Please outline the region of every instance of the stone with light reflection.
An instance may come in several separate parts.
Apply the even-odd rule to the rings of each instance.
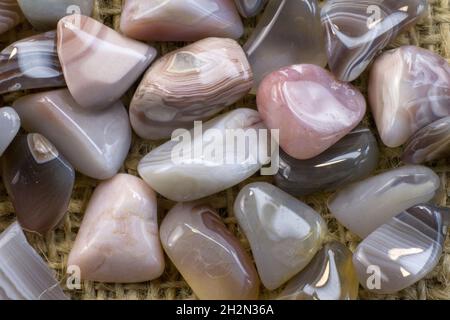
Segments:
[[[0,109],[0,157],[7,148],[18,132],[20,128],[21,122],[19,116],[15,110],[10,107],[4,107]]]
[[[240,14],[244,17],[252,17],[257,15],[264,7],[268,0],[235,0],[236,7],[238,8]]]

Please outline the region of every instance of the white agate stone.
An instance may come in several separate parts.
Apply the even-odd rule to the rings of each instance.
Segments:
[[[9,145],[16,135],[20,128],[20,119],[18,115],[15,110],[9,107],[0,108],[0,157]]]

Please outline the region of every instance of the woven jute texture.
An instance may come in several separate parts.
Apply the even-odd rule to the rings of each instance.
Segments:
[[[166,257],[166,271],[161,278],[151,282],[136,284],[113,284],[82,282],[81,290],[67,290],[65,285],[67,277],[66,272],[67,259],[77,233],[90,197],[99,181],[78,175],[67,215],[59,228],[43,237],[28,233],[29,241],[55,271],[56,275],[68,295],[75,299],[195,299],[195,296],[170,261]],[[390,47],[395,47],[406,44],[417,45],[436,52],[450,60],[450,0],[430,0],[429,14],[414,28],[399,37]],[[450,239],[447,239],[443,254],[437,267],[425,279],[395,295],[375,295],[360,289],[360,299],[450,299]],[[241,187],[252,181],[270,181],[271,178],[256,176],[234,187],[211,197],[207,200],[222,216],[229,229],[239,238],[246,249],[251,254],[248,243],[240,231],[233,215],[233,205],[234,199]],[[328,240],[336,240],[346,244],[351,250],[355,249],[360,240],[335,221],[328,211],[326,204],[330,194],[324,193],[303,198],[301,199],[318,211],[326,219],[329,229]],[[96,0],[94,18],[118,30],[121,12],[122,0]],[[135,175],[138,161],[159,143],[144,141],[134,136],[133,144],[128,157],[121,171]],[[0,183],[0,232],[15,220],[14,210],[2,183]],[[377,171],[381,172],[402,165],[399,158],[402,149],[387,149],[379,142],[381,150],[381,159]],[[450,167],[447,160],[432,163],[432,168],[440,175],[443,186],[441,197],[441,205],[447,205],[448,189],[450,174]],[[25,22],[16,29],[0,37],[2,48],[16,40],[34,34],[30,26]],[[161,43],[155,45],[161,55],[183,45],[182,43]],[[159,218],[162,219],[167,211],[175,203],[159,197]],[[233,107],[256,107],[255,98],[249,95]],[[254,28],[257,19],[245,20],[246,33],[242,40],[242,44]],[[367,73],[355,83],[365,95],[367,88]],[[3,98],[3,105],[8,105],[22,93],[5,95]],[[277,292],[269,292],[261,288],[261,299],[274,297]],[[364,121],[376,132],[373,122],[369,115]],[[123,100],[128,105],[134,89],[133,87]]]

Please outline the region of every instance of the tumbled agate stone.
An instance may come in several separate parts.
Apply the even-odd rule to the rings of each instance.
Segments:
[[[286,287],[280,295],[278,299],[283,300],[356,300],[358,296],[359,284],[357,276],[352,260],[352,252],[345,246],[338,242],[334,241],[325,245],[315,256],[305,269],[303,270],[288,283]]]
[[[46,31],[56,28],[58,21],[65,16],[76,13],[90,16],[92,13],[94,5],[94,0],[17,0],[25,16],[35,29]]]
[[[448,227],[444,221],[442,215],[445,209],[429,205],[421,204],[405,210],[371,233],[357,248],[352,258],[361,284],[367,289],[379,293],[392,294],[411,286],[432,271],[438,263],[443,249],[446,231]]]
[[[168,54],[155,62],[145,75],[133,98],[130,109],[130,117],[133,128],[138,135],[144,138],[156,140],[170,137],[174,130],[180,128],[190,129],[194,125],[194,121],[207,119],[239,100],[251,89],[253,82],[253,75],[244,52],[238,43],[232,39],[207,38]]]
[[[331,212],[337,220],[351,231],[363,238],[367,236],[373,231],[388,221],[400,212],[418,204],[427,202],[433,199],[437,192],[440,186],[440,178],[430,169],[423,166],[407,165],[378,175],[353,184],[337,192],[330,200],[328,206]]]
[[[259,279],[251,259],[244,250],[239,241],[226,227],[218,215],[211,207],[198,203],[180,203],[170,210],[162,222],[160,230],[161,242],[166,253],[199,299],[206,300],[257,300],[259,291]]]
[[[0,35],[8,31],[13,28],[19,24],[23,17],[22,13],[18,4],[17,5],[17,0],[0,0]]]
[[[234,210],[239,225],[248,239],[250,243],[255,262],[262,282],[267,289],[274,290],[290,279],[308,264],[320,248],[327,231],[327,227],[321,216],[310,207],[269,183],[253,183],[244,187],[240,192],[235,201]]]
[[[414,46],[405,46],[383,53],[375,62],[371,70],[369,85],[369,99],[372,111],[382,140],[388,147],[397,147],[403,144],[418,130],[439,119],[450,115],[450,65],[445,59],[430,51]]]
[[[55,278],[53,272],[34,249],[29,245],[23,232],[18,223],[14,223],[0,234],[0,300],[68,300],[58,282]]]
[[[131,143],[131,130],[126,110],[121,102],[117,102],[107,109],[95,111],[88,111],[77,104],[67,89],[57,90],[29,95],[16,100],[13,106],[21,118],[24,129],[30,132],[39,132],[47,137],[77,170],[86,175],[98,179],[108,179],[115,175],[122,165],[128,153]]]
[[[244,29],[238,13],[232,0],[172,0],[168,1],[152,0],[125,0],[122,11],[120,29],[126,36],[140,40],[147,41],[194,41],[209,37],[219,37],[236,39],[242,36]]]
[[[141,282],[158,278],[164,271],[164,257],[159,238],[157,218],[157,201],[155,192],[140,179],[134,176],[125,174],[120,174],[102,183],[96,188],[87,208],[75,242],[68,260],[68,266],[79,266],[82,279],[101,282],[126,283]]]
[[[227,138],[227,131],[230,136],[243,137],[254,133],[258,134],[260,129],[266,129],[257,111],[251,109],[241,108],[232,111],[207,122],[202,127],[202,132],[186,131],[174,139],[153,150],[139,162],[138,171],[140,175],[154,190],[171,200],[180,202],[197,200],[227,189],[241,182],[255,174],[269,159],[259,155],[267,149],[267,141],[257,138],[257,141],[251,141],[252,148],[243,149],[236,147],[235,139]]]
[[[328,0],[322,9],[322,21],[326,34],[326,46],[329,69],[335,74],[337,78],[343,81],[354,81],[366,69],[376,55],[403,31],[415,23],[427,11],[427,0]],[[395,74],[391,68],[391,72],[385,72],[385,74],[401,76],[399,72]]]
[[[268,0],[234,0],[237,8],[240,14],[244,17],[252,17],[257,15],[264,7],[267,1]]]
[[[255,92],[261,82],[266,75],[282,67],[297,64],[305,64],[309,63],[318,65],[323,67],[327,64],[324,44],[323,39],[323,32],[320,20],[320,10],[316,0],[272,0],[268,4],[262,16],[252,34],[246,43],[244,49],[247,53],[254,73],[255,81],[255,87],[253,92]]]
[[[52,31],[33,36],[18,41],[5,48],[0,54],[0,94],[22,90],[65,86],[65,82],[64,77],[56,49],[56,32]]]
[[[450,116],[436,121],[420,130],[411,138],[407,144],[402,157],[403,161],[407,163],[418,164],[438,159],[450,157]]]
[[[21,124],[19,116],[13,108],[9,107],[0,108],[0,156],[1,156],[18,132]]]
[[[39,134],[32,133],[27,135],[19,135],[12,143],[3,156],[1,161],[2,177],[16,213],[20,225],[25,229],[43,234],[55,228],[62,219],[67,211],[75,179],[75,171],[71,165],[45,137]]]
[[[156,56],[156,50],[148,45],[125,37],[114,30],[91,18],[76,14],[62,18],[59,22],[57,30],[58,36],[58,44],[57,49],[67,85],[72,95],[79,105],[85,108],[101,109],[110,106],[119,99],[144,72]]]
[[[357,126],[364,116],[366,109],[365,99],[358,89],[349,84],[337,81],[327,70],[317,66],[304,64],[285,67],[268,75],[263,81],[258,89],[257,100],[258,110],[269,129],[280,129],[280,147],[292,157],[303,160],[312,158],[322,153],[346,135]]]
[[[333,190],[345,185],[368,177],[377,168],[379,157],[379,151],[377,142],[370,129],[363,127],[358,127],[323,153],[309,160],[298,160],[281,151],[280,155],[279,170],[275,178],[277,186],[289,193],[295,196],[303,196],[316,192]]]

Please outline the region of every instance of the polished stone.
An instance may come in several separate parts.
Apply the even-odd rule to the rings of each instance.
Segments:
[[[13,108],[9,107],[0,108],[0,157],[7,148],[18,132],[21,124],[19,116]]]
[[[134,176],[125,174],[119,174],[109,180],[103,182],[96,188],[87,208],[75,242],[68,260],[68,266],[76,266],[80,268],[82,279],[101,282],[124,283],[134,283],[152,280],[162,275],[165,266],[163,253],[159,238],[157,216],[157,201],[155,192],[146,185],[144,181]]]
[[[440,179],[431,169],[421,166],[407,165],[378,175],[353,184],[337,192],[330,200],[328,206],[331,212],[337,220],[351,231],[363,238],[367,236],[373,231],[388,221],[400,212],[418,204],[427,202],[433,199],[440,187]]]
[[[326,224],[320,215],[310,207],[274,186],[267,183],[251,183],[244,187],[240,192],[235,201],[234,210],[239,225],[249,241],[261,281],[267,289],[273,290],[279,287],[299,272],[309,263],[321,246],[327,231]]]
[[[2,175],[4,183],[15,210],[17,218],[21,226],[26,230],[43,234],[55,228],[63,218],[68,208],[75,180],[75,171],[71,165],[46,138],[39,134],[18,135],[3,156],[1,163]]]
[[[448,226],[444,223],[441,212],[449,210],[433,206],[422,204],[405,210],[371,233],[357,248],[353,256],[353,260],[361,285],[367,289],[377,293],[392,294],[411,286],[431,272],[438,263],[441,256]]]
[[[120,29],[126,36],[140,40],[147,41],[195,41],[209,37],[217,37],[237,39],[243,35],[244,28],[234,4],[231,0],[172,0],[168,1],[152,0],[126,0],[123,6],[121,18]]]
[[[253,82],[253,75],[245,54],[239,44],[234,39],[208,38],[169,53],[154,63],[145,75],[133,98],[130,108],[130,117],[133,128],[138,135],[144,138],[156,140],[169,138],[174,130],[180,128],[192,129],[195,120],[206,120],[242,98],[251,89]]]
[[[0,94],[22,90],[47,88],[52,87],[60,87],[65,86],[65,81],[64,77],[56,49],[56,32],[52,31],[33,36],[15,42],[0,52]]]
[[[293,65],[281,69],[268,75],[263,81],[258,89],[257,100],[258,110],[269,129],[280,129],[280,146],[288,154],[297,159],[303,160],[312,158],[320,154],[329,148],[346,135],[359,124],[365,114],[366,104],[364,97],[356,88],[349,84],[337,81],[326,69],[313,65]]]
[[[247,18],[255,16],[259,14],[263,9],[268,0],[235,0],[235,3],[238,10],[241,15],[242,16]]]
[[[61,19],[58,24],[58,42],[57,49],[67,85],[72,95],[80,106],[87,108],[101,109],[111,105],[121,98],[124,94],[144,72],[156,56],[156,50],[148,45],[125,37],[114,30],[89,17],[76,14]]]
[[[335,74],[337,78],[343,81],[352,81],[359,77],[376,55],[403,31],[414,24],[428,10],[427,0],[328,0],[322,9],[322,20],[326,35],[326,46],[329,69]],[[385,74],[393,75],[395,73],[387,72]]]
[[[127,113],[122,103],[117,102],[107,109],[95,111],[89,111],[79,106],[74,100],[67,89],[57,90],[29,95],[16,100],[13,106],[21,118],[24,129],[30,132],[39,132],[49,139],[56,147],[77,170],[86,175],[98,179],[108,179],[115,175],[123,164],[131,145],[131,130]]]
[[[369,82],[369,99],[372,111],[382,140],[388,147],[397,147],[403,144],[418,130],[439,119],[450,115],[450,65],[445,59],[433,52],[414,46],[405,46],[386,52],[377,58],[371,70]]]
[[[279,171],[275,177],[275,181],[278,187],[295,196],[302,196],[321,191],[330,191],[359,180],[366,178],[376,169],[379,159],[379,151],[376,139],[370,130],[365,127],[358,127],[323,153],[309,160],[298,160],[281,151],[280,154]]]
[[[199,299],[206,300],[257,300],[259,291],[259,279],[251,259],[242,247],[239,241],[226,227],[218,215],[211,207],[198,203],[180,203],[170,210],[162,222],[160,230],[161,241],[166,253]]]
[[[334,241],[325,245],[315,256],[308,266],[289,282],[286,287],[280,295],[278,299],[283,300],[356,300],[358,296],[359,284],[357,276],[352,260],[352,252],[345,246],[338,242]]]
[[[23,18],[23,15],[18,4],[17,5],[17,0],[2,0],[0,3],[0,35],[10,30],[19,24]]]
[[[320,9],[316,0],[272,0],[268,4],[262,16],[252,34],[244,46],[244,49],[247,53],[254,73],[255,81],[255,86],[253,92],[255,92],[261,82],[266,75],[278,69],[289,65],[310,63],[324,67],[327,63],[324,43],[323,38],[323,31],[320,20]]]

